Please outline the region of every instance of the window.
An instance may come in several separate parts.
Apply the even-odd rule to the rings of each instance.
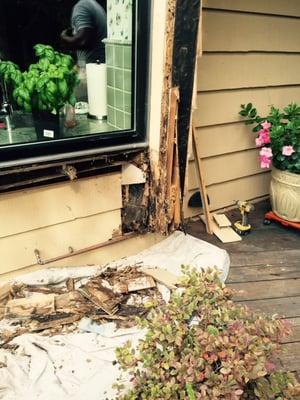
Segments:
[[[145,144],[146,116],[146,97],[149,11],[150,1],[142,0],[0,0],[1,7],[0,28],[0,165],[14,164],[15,160],[63,158],[76,154],[89,154],[111,150],[118,146],[140,145]]]

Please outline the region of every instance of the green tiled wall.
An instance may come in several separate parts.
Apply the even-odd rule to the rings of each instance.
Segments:
[[[107,118],[108,124],[118,129],[131,129],[132,99],[132,45],[128,43],[124,43],[107,39],[105,40],[106,48],[107,82],[107,98],[108,114]]]

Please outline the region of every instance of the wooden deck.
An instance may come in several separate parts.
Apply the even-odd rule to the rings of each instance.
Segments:
[[[285,228],[275,222],[268,226],[263,225],[264,213],[269,210],[269,202],[263,202],[256,205],[256,209],[250,216],[250,221],[253,227],[251,234],[243,238],[241,242],[226,244],[221,243],[216,237],[206,234],[202,221],[192,221],[187,224],[187,233],[216,245],[227,250],[230,256],[231,262],[230,274],[227,280],[227,285],[238,291],[235,296],[235,300],[246,304],[250,307],[261,310],[271,315],[278,314],[294,324],[293,334],[282,345],[281,363],[284,369],[296,372],[300,379],[300,231]],[[226,214],[233,223],[240,218],[238,211],[230,211]]]

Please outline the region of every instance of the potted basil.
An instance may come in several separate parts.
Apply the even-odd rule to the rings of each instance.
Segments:
[[[75,101],[74,90],[79,81],[74,61],[71,56],[56,51],[49,45],[38,44],[33,47],[38,60],[35,64],[31,64],[27,71],[21,72],[17,65],[9,61],[4,61],[0,62],[0,76],[12,87],[14,99],[19,107],[26,112],[32,112],[33,117],[38,140],[44,140],[56,138],[60,137],[59,120],[59,115],[60,111],[65,104],[75,105]]]

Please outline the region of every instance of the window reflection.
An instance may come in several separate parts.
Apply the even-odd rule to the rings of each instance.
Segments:
[[[42,0],[0,0],[1,9],[0,26],[0,145],[49,140],[130,129],[132,118],[132,0]]]

